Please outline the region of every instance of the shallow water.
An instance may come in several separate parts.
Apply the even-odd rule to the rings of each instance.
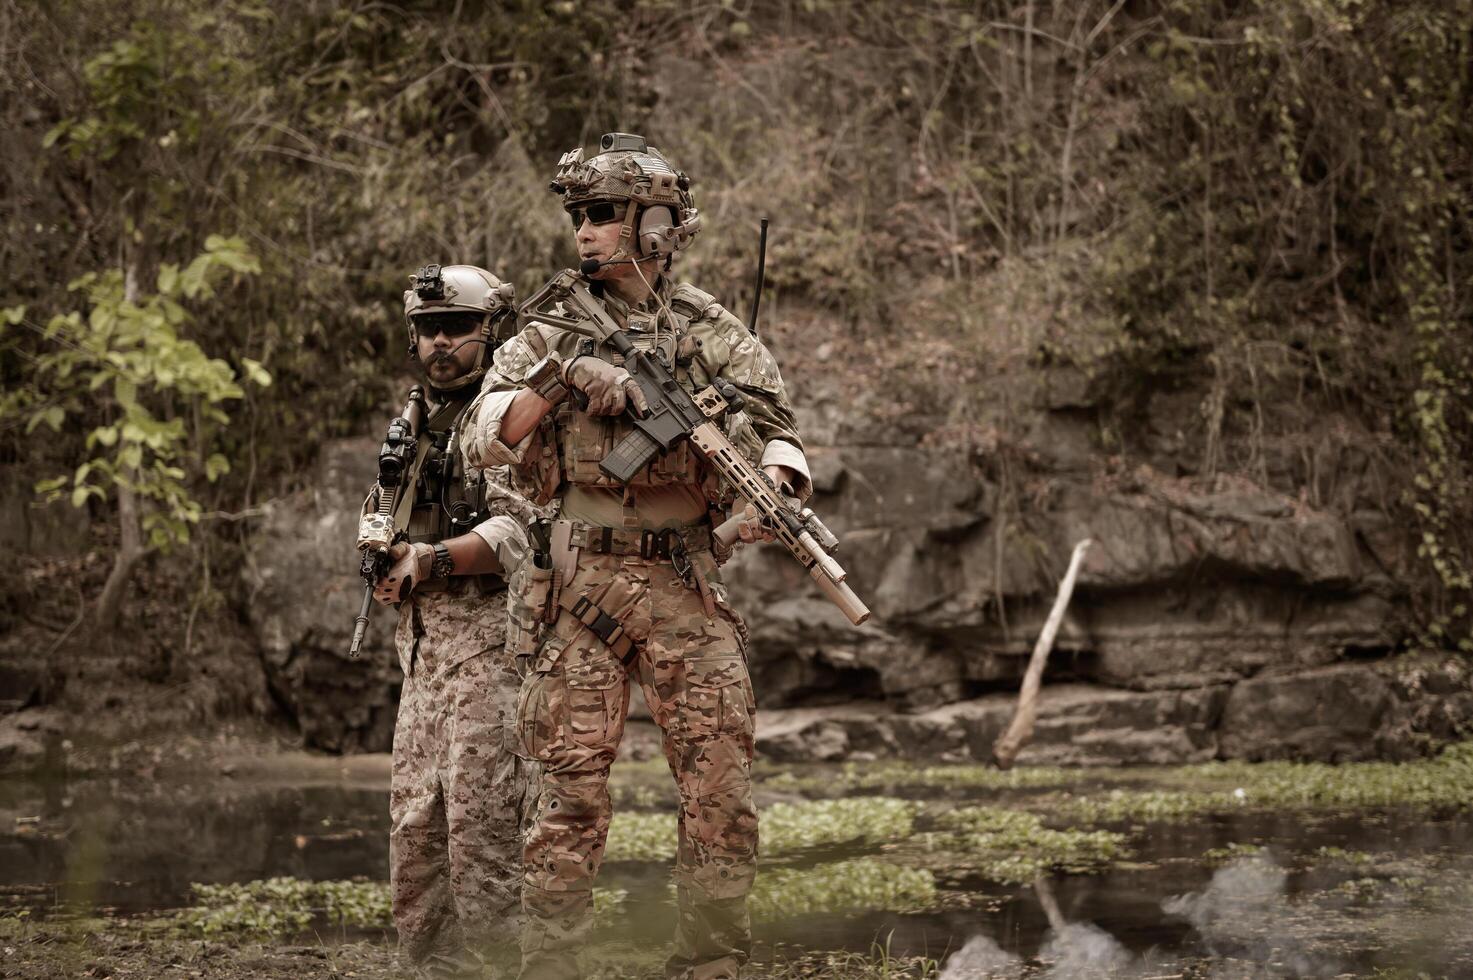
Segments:
[[[388,790],[323,786],[250,785],[224,779],[203,783],[171,784],[146,780],[103,779],[50,783],[7,782],[0,791],[0,906],[23,907],[42,913],[61,905],[136,913],[188,905],[191,882],[240,882],[277,876],[325,880],[355,877],[388,878]]]
[[[1001,885],[967,869],[933,865],[936,896],[922,911],[861,910],[807,915],[801,907],[757,922],[760,945],[865,950],[878,939],[897,954],[922,954],[942,960],[942,980],[989,976],[1368,976],[1377,968],[1411,968],[1436,976],[1473,976],[1472,895],[1473,818],[1465,810],[1241,810],[1168,823],[1102,825],[1127,834],[1132,854],[1097,874],[1054,874],[1028,885]],[[191,882],[242,882],[284,875],[304,879],[387,878],[387,786],[258,783],[224,777],[194,782],[118,779],[7,783],[0,787],[0,906],[46,915],[62,908],[140,913],[189,905]],[[667,862],[611,862],[599,885],[629,893],[606,931],[634,941],[664,942],[672,923]],[[914,840],[861,844],[831,844],[773,855],[763,865],[817,874],[836,862],[873,856],[887,867],[905,868]],[[1041,799],[1038,787],[1001,791],[950,786],[882,790],[935,805],[976,804],[1028,807]],[[616,795],[626,809],[668,810],[668,778],[654,765],[616,773]],[[765,769],[758,800],[764,805],[823,792],[825,769],[805,766],[800,790]],[[1138,781],[1084,775],[1068,789],[1077,796]],[[1145,773],[1141,780],[1159,785],[1160,774]]]

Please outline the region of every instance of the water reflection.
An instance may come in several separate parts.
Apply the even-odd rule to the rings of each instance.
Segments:
[[[65,784],[9,784],[0,800],[0,904],[43,910],[58,904],[132,912],[187,905],[191,882],[242,882],[281,874],[316,880],[360,876],[387,878],[387,799],[383,790],[350,787],[238,785],[230,781],[170,786],[146,780],[115,779]]]
[[[1176,823],[1112,827],[1129,835],[1134,858],[1095,875],[1050,875],[1018,888],[987,881],[973,869],[929,867],[933,891],[906,865],[934,814],[879,838],[841,841],[845,810],[831,807],[829,831],[788,834],[800,843],[766,853],[756,934],[763,943],[862,951],[884,936],[895,955],[926,955],[943,961],[941,980],[993,977],[1325,976],[1414,962],[1429,975],[1473,975],[1473,943],[1464,924],[1473,904],[1469,871],[1473,821],[1467,814],[1385,811],[1280,813],[1243,810]],[[387,878],[387,781],[294,785],[219,778],[190,784],[119,778],[0,785],[0,906],[50,910],[60,903],[138,912],[188,905],[191,882],[243,882],[279,876],[316,880]],[[607,868],[600,884],[628,893],[611,925],[624,937],[657,945],[669,939],[669,855],[657,860],[619,861]],[[877,894],[897,908],[924,906],[920,911],[882,911],[872,901]],[[979,790],[970,802],[994,805],[997,800]],[[790,812],[808,821],[816,811],[793,807]]]

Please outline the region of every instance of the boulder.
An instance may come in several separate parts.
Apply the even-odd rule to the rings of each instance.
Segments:
[[[1268,759],[1310,759],[1333,762],[1371,759],[1383,754],[1378,736],[1390,719],[1393,707],[1392,685],[1369,665],[1349,664],[1291,674],[1264,674],[1235,684],[1223,712],[1220,737],[1224,757],[1257,761]]]
[[[272,693],[299,729],[306,745],[331,751],[386,751],[390,748],[401,680],[393,647],[395,614],[375,604],[360,658],[349,661],[347,653],[363,591],[354,544],[363,496],[375,477],[378,441],[358,438],[326,444],[308,489],[274,504],[253,540],[246,575],[251,588],[250,617]]]
[[[32,708],[0,718],[0,773],[19,774],[58,773],[64,766],[62,747],[65,720],[58,710],[50,708]]]

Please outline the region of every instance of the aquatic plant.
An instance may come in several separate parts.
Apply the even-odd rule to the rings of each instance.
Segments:
[[[677,821],[674,812],[660,813],[615,813],[611,822],[605,849],[605,859],[611,861],[651,861],[670,860],[675,856],[677,843]]]
[[[901,867],[871,858],[863,858],[822,865],[807,869],[778,869],[761,871],[749,899],[749,908],[754,919],[773,921],[802,914],[825,913],[855,913],[880,910],[901,911],[916,910],[933,905],[937,897],[934,876],[927,870]]]
[[[937,821],[943,832],[927,834],[927,845],[933,849],[963,855],[962,861],[990,879],[1005,883],[1020,883],[1033,880],[1039,874],[1053,870],[1077,873],[1092,872],[1129,855],[1125,835],[1107,831],[1047,828],[1039,816],[1026,812],[990,807],[968,807],[941,814]]]
[[[856,842],[879,842],[904,838],[911,834],[917,806],[913,802],[882,797],[858,797],[849,799],[823,800],[792,804],[778,803],[763,809],[760,815],[760,828],[763,854],[773,856],[811,847]],[[607,859],[617,861],[651,861],[672,859],[676,852],[676,822],[672,813],[616,813],[611,823],[606,852]]]
[[[283,936],[303,931],[319,914],[335,925],[377,928],[391,925],[391,901],[389,885],[385,882],[355,881],[311,882],[287,876],[242,883],[192,885],[196,905],[179,913],[178,922],[188,930],[208,936],[224,934],[246,934],[264,936]]]
[[[794,804],[778,803],[764,809],[760,815],[760,830],[764,853],[776,855],[810,847],[850,842],[876,843],[907,838],[912,832],[917,805],[911,801],[882,797],[857,797],[845,799],[823,800]]]
[[[1169,770],[1173,783],[1205,786],[1199,790],[1144,790],[1114,789],[1102,797],[1075,797],[1058,804],[1053,812],[1066,819],[1094,822],[1173,822],[1200,814],[1244,808],[1283,809],[1302,807],[1331,807],[1354,808],[1404,806],[1431,809],[1468,807],[1473,801],[1473,743],[1460,743],[1449,747],[1438,758],[1402,763],[1368,762],[1339,764],[1284,762],[1249,763],[1245,762],[1211,763]]]
[[[1266,850],[1261,844],[1251,843],[1233,842],[1224,846],[1209,849],[1202,854],[1203,863],[1214,867],[1226,865],[1241,859],[1257,857],[1264,854]]]
[[[1122,778],[1134,775],[1126,771],[1085,771],[1049,767],[1021,768],[1003,772],[989,765],[971,764],[920,766],[904,762],[889,761],[874,763],[845,763],[836,769],[825,767],[818,771],[784,768],[767,775],[759,764],[759,787],[825,795],[834,795],[857,791],[909,786],[922,786],[947,789],[1017,789],[1072,785],[1086,778],[1093,780]]]

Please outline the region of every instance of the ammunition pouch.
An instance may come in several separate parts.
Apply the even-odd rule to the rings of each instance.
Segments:
[[[559,438],[563,478],[574,485],[616,487],[646,487],[700,484],[703,470],[699,457],[686,442],[682,441],[638,471],[625,483],[606,475],[599,465],[635,428],[626,416],[611,417],[590,415],[576,410],[567,402],[558,410]]]

